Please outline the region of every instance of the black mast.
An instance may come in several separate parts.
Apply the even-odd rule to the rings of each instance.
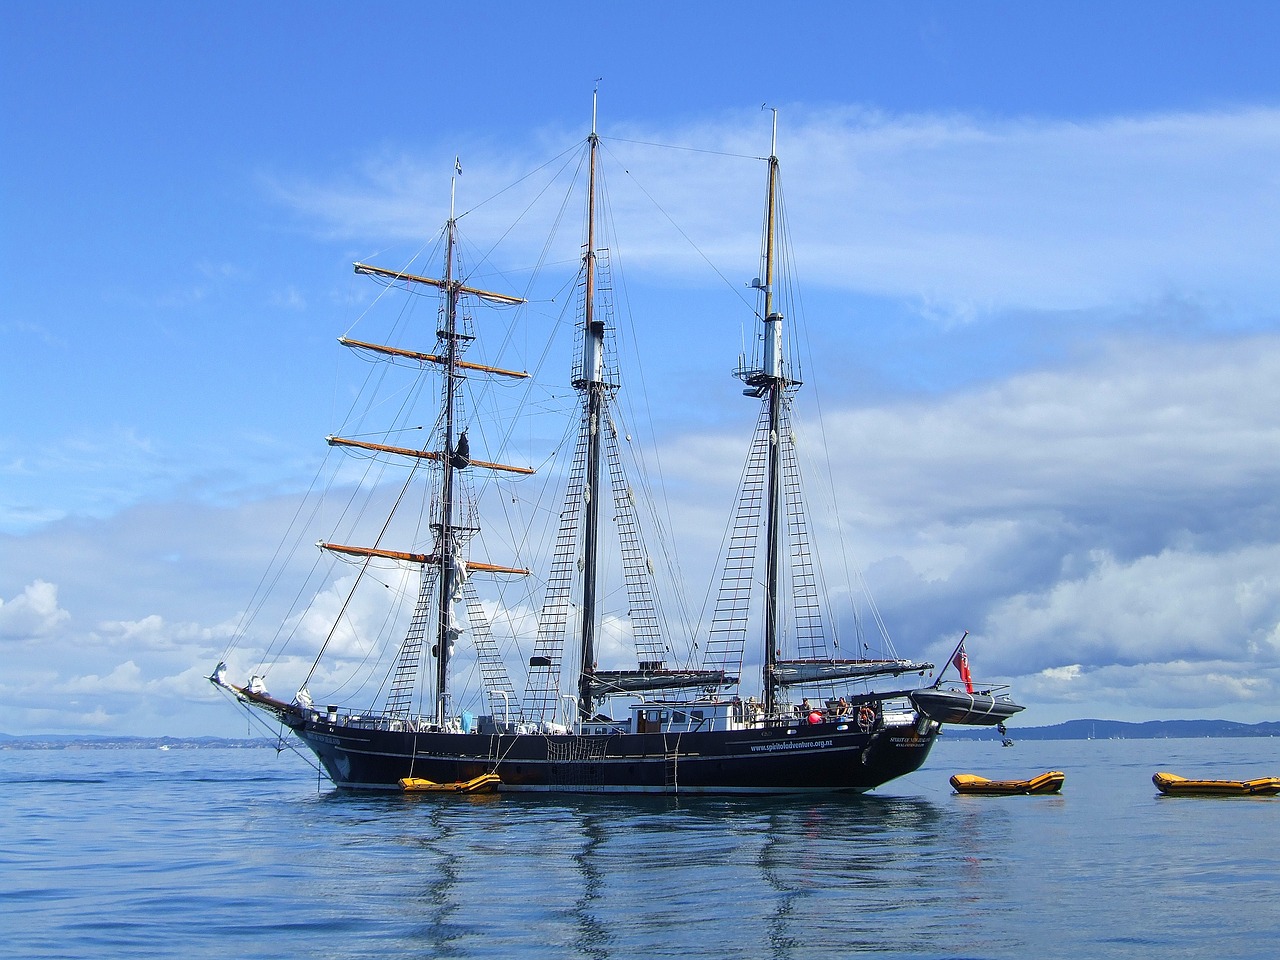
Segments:
[[[457,566],[455,558],[457,545],[453,530],[454,494],[454,419],[457,382],[457,310],[461,284],[453,277],[456,224],[452,210],[447,226],[447,247],[444,284],[445,298],[444,328],[437,332],[444,341],[444,450],[440,462],[443,470],[438,558],[438,618],[436,652],[436,723],[442,725],[446,719],[448,664],[452,639],[451,634],[453,580]]]
[[[763,683],[763,705],[766,715],[772,715],[776,705],[776,695],[774,669],[778,653],[779,571],[782,513],[781,495],[783,406],[787,384],[783,372],[782,339],[782,315],[773,311],[773,287],[775,272],[776,193],[778,173],[778,161],[776,155],[776,109],[769,165],[765,246],[764,306],[765,318],[763,380],[769,407],[769,451],[767,472],[765,584]]]
[[[597,620],[597,563],[601,461],[601,442],[602,416],[605,407],[604,356],[605,322],[596,320],[594,308],[596,276],[595,220],[597,137],[595,129],[595,105],[593,97],[593,114],[592,131],[588,139],[590,152],[586,249],[584,255],[585,284],[584,299],[584,335],[581,377],[574,385],[585,393],[588,436],[586,457],[582,611],[581,624],[581,658],[579,675],[578,714],[580,719],[588,719],[593,712],[592,678],[595,668],[595,647]]]

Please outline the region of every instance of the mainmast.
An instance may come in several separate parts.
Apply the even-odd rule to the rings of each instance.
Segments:
[[[612,405],[620,386],[607,340],[612,338],[609,251],[602,244],[597,215],[603,212],[603,182],[594,105],[588,148],[586,226],[577,276],[581,345],[571,382],[580,395],[578,430],[545,593],[526,688],[529,715],[546,723],[559,716],[565,702],[574,703],[579,722],[595,716],[596,702],[627,693],[683,688],[721,686],[738,681],[721,669],[670,669],[666,662],[667,649],[657,599],[654,567],[646,551],[634,495],[626,477]],[[617,559],[625,588],[629,626],[637,657],[635,668],[597,670],[606,567],[612,567],[612,533],[617,535]],[[614,524],[607,541],[604,526]]]
[[[584,258],[584,334],[581,378],[573,384],[584,393],[588,426],[586,457],[584,539],[581,618],[581,657],[579,674],[578,715],[580,719],[589,719],[593,711],[592,678],[595,668],[597,614],[598,558],[602,412],[605,406],[604,357],[605,323],[595,318],[596,266],[595,226],[596,176],[598,137],[595,127],[595,98],[593,94],[592,130],[589,139],[589,163],[587,231]]]

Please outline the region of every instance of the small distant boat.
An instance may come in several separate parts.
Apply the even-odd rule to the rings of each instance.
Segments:
[[[420,778],[402,778],[399,782],[402,789],[406,792],[476,793],[496,793],[502,779],[495,773],[486,773],[466,781],[450,783],[442,783]]]
[[[1053,794],[1059,793],[1065,780],[1065,774],[1060,771],[1049,771],[1025,780],[992,780],[972,774],[958,774],[951,777],[950,782],[956,793],[979,795]]]
[[[1280,777],[1266,777],[1246,781],[1224,780],[1204,780],[1190,779],[1166,772],[1157,772],[1152,778],[1154,783],[1163,795],[1211,796],[1272,796],[1280,794]]]

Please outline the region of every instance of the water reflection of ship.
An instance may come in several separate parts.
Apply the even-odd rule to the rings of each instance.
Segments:
[[[818,943],[845,950],[861,945],[873,951],[894,940],[894,912],[901,909],[904,885],[936,891],[945,889],[946,862],[920,857],[919,850],[947,848],[946,809],[920,798],[876,797],[780,805],[743,798],[677,800],[660,798],[578,803],[564,809],[578,820],[583,842],[573,857],[580,869],[580,902],[578,942],[597,930],[617,931],[629,945],[628,952],[669,942],[671,918],[692,920],[691,903],[716,904],[718,949],[726,955],[763,951],[778,958],[808,956]],[[915,905],[926,904],[933,894],[922,893]],[[852,926],[848,918],[856,909],[860,921]]]
[[[919,852],[945,846],[945,815],[942,807],[918,798],[867,796],[854,803],[820,803],[768,812],[762,824],[763,841],[756,860],[762,887],[771,891],[777,902],[768,919],[768,937],[775,950],[788,957],[802,955],[796,948],[815,941],[841,945],[844,953],[881,952],[897,939],[895,915],[902,909],[904,884],[919,891],[911,900],[912,909],[929,909],[929,902],[944,885],[933,881],[942,866]],[[851,911],[857,911],[857,923],[849,923]]]
[[[324,819],[344,832],[338,847],[375,842],[380,871],[360,881],[362,896],[392,903],[391,889],[417,890],[411,901],[413,936],[423,956],[459,956],[527,948],[531,941],[569,956],[603,960],[611,957],[660,955],[674,943],[705,946],[705,955],[745,956],[763,953],[781,960],[812,956],[816,949],[878,952],[901,938],[901,911],[947,913],[941,901],[953,892],[959,863],[972,853],[951,805],[904,797],[869,796],[783,805],[746,798],[592,795],[560,797],[513,795],[443,804],[390,796],[352,797],[336,792],[320,800],[336,802]],[[308,872],[316,898],[351,903],[352,876],[345,870]]]

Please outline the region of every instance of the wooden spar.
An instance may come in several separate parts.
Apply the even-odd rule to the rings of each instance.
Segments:
[[[345,545],[321,541],[316,545],[321,548],[332,552],[364,557],[390,559],[412,563],[424,564],[438,562],[438,555],[430,554],[396,551],[380,548]]]
[[[439,554],[429,554],[332,543],[320,541],[317,546],[328,551],[354,556],[388,559],[425,565],[439,563],[440,559]],[[469,560],[464,562],[468,571],[499,573],[518,575],[528,575],[529,569],[510,567],[478,561]]]
[[[349,447],[435,461],[441,460],[442,454],[438,451],[419,450],[344,438],[329,435],[326,440],[329,445]],[[468,466],[528,475],[536,472],[531,468],[521,467],[471,459]]]
[[[402,357],[424,363],[444,364],[448,362],[446,357],[361,341],[339,336],[338,342],[354,349],[364,349],[392,356]],[[487,373],[515,378],[526,378],[530,376],[527,372],[509,370],[462,360],[455,360],[455,366]]]
[[[479,561],[466,560],[466,568],[468,571],[479,572],[498,573],[516,575],[528,575],[530,571],[524,568],[516,568]]]
[[[400,271],[396,271],[357,262],[352,265],[356,273],[377,276],[389,279],[428,285],[442,289],[453,288],[459,293],[472,295],[500,303],[513,304],[521,304],[527,302],[524,298],[469,287],[452,280],[442,280],[420,276]]]

